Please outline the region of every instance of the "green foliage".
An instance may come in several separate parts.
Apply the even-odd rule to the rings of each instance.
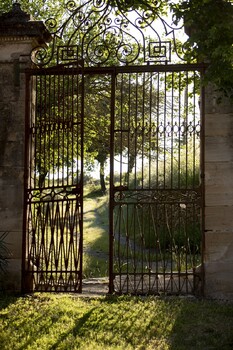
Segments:
[[[124,11],[129,11],[133,9],[147,10],[151,10],[160,15],[162,14],[166,14],[168,10],[168,8],[169,0],[157,1],[149,0],[110,0],[109,3],[114,7],[120,9]]]
[[[232,48],[233,38],[233,10],[232,1],[224,0],[189,0],[185,1],[180,1],[175,4],[171,4],[171,8],[175,15],[176,23],[183,19],[189,36],[190,36],[186,44],[187,52],[186,57],[187,61],[191,61],[195,60],[199,62],[206,62],[208,65],[205,76],[205,81],[214,83],[218,89],[224,93],[228,97],[233,98],[233,89],[232,85],[233,77],[233,52]]]

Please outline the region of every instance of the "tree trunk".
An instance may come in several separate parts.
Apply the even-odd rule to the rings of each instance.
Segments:
[[[100,180],[101,190],[103,194],[106,194],[106,190],[105,177],[105,162],[100,162]]]

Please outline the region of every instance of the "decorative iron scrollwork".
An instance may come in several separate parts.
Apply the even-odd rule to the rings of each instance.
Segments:
[[[133,10],[131,5],[131,1],[124,2],[124,7],[122,1],[93,0],[75,1],[71,0],[65,5],[63,17],[64,21],[61,25],[53,16],[44,22],[52,35],[52,41],[48,48],[40,47],[34,50],[32,56],[32,61],[39,66],[62,64],[82,59],[84,60],[85,66],[120,65],[167,63],[181,58],[178,52],[176,42],[176,34],[182,29],[169,24],[159,15],[161,3],[157,1],[142,10],[137,9]]]
[[[154,189],[148,190],[125,190],[123,185],[121,190],[117,188],[114,195],[114,199],[116,204],[125,204],[134,203],[138,205],[143,204],[157,204],[166,203],[179,205],[181,209],[187,207],[185,206],[189,204],[199,203],[201,199],[201,196],[198,190],[194,190],[190,189],[186,190],[170,190],[172,189],[166,190],[167,189],[161,190],[152,190]]]
[[[168,121],[166,125],[162,120],[157,126],[153,121],[152,125],[146,122],[143,126],[139,121],[137,125],[132,124],[132,125],[129,131],[132,138],[133,137],[143,135],[146,137],[161,137],[164,135],[167,137],[175,136],[175,137],[179,136],[181,137],[189,135],[190,136],[195,135],[193,136],[200,137],[201,127],[200,122],[199,120],[196,124],[194,120],[189,122],[183,121],[179,123],[176,121],[173,123],[169,122]]]

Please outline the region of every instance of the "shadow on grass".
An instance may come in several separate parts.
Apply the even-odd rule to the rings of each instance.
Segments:
[[[9,294],[3,291],[0,291],[0,311],[6,308],[10,305],[14,304],[14,302],[16,302],[19,297],[22,297],[18,294]]]
[[[103,197],[106,195],[100,190],[102,189],[95,189],[91,191],[86,194],[84,194],[84,201],[85,199],[86,198],[92,198]]]
[[[194,300],[190,301],[184,299],[182,303],[178,314],[176,315],[172,329],[171,336],[171,350],[202,350],[206,349],[217,350],[221,349],[224,350],[229,350],[233,349],[233,304],[215,301],[199,300]]]
[[[70,335],[75,338],[81,333],[82,333],[82,329],[88,321],[95,309],[95,307],[87,312],[79,319],[75,322],[75,326],[71,329],[70,329],[66,332],[61,334],[56,342],[52,345],[50,349],[53,350],[57,349],[59,345],[65,341],[69,336]]]
[[[0,338],[2,350],[44,349],[88,349],[155,350],[214,350],[231,350],[233,345],[233,304],[221,303],[211,301],[172,297],[163,298],[143,297],[109,297],[97,299],[86,299],[78,298],[68,295],[40,295],[13,298],[11,303],[6,299],[2,306],[3,312],[0,312]]]

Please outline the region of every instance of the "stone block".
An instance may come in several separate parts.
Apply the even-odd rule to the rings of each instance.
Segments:
[[[229,206],[233,205],[233,162],[206,162],[205,167],[205,198],[206,206],[213,206],[218,205]]]
[[[218,262],[213,262],[205,263],[205,288],[204,292],[206,297],[216,299],[233,300],[233,261],[229,262],[228,260],[227,262],[221,261],[222,262],[216,261]]]
[[[0,165],[4,164],[7,167],[17,168],[18,167],[22,167],[22,166],[24,162],[24,141],[22,140],[20,141],[15,141],[17,142],[10,141],[6,142],[4,155],[3,156],[3,163],[0,164]],[[18,134],[14,137],[18,138]]]
[[[206,114],[205,117],[205,136],[208,137],[219,137],[233,136],[233,112],[231,113],[225,114],[221,113],[217,114],[218,113],[210,114]]]
[[[205,185],[210,186],[219,185],[228,186],[232,186],[233,184],[233,180],[232,176],[233,172],[233,162],[226,162],[220,161],[222,162],[206,162],[205,165]]]
[[[226,97],[216,89],[216,87],[210,84],[205,88],[205,114],[224,114],[233,113],[233,105],[230,99]]]
[[[7,235],[4,241],[6,244],[9,251],[9,255],[11,259],[21,259],[22,257],[22,226],[20,228],[19,222],[18,225],[18,231],[6,231],[7,233]],[[21,220],[21,226],[22,224],[22,222]]]
[[[205,158],[206,162],[232,162],[233,160],[233,137],[223,137],[217,136],[219,137],[206,137],[205,140]]]
[[[207,188],[206,187],[205,200],[206,206],[216,206],[214,205],[221,206],[233,206],[233,187],[228,193],[226,189],[221,190],[223,189],[221,187],[217,188],[217,187],[211,191]]]
[[[204,261],[207,263],[212,263],[217,261],[220,262],[233,262],[233,229],[232,227],[232,232],[206,232],[205,235],[205,246]]]
[[[225,206],[218,205],[214,206],[209,206],[205,208],[205,230],[208,231],[219,231],[232,232],[233,222],[233,206]]]
[[[15,213],[9,210],[4,210],[6,211],[1,211],[0,213],[1,231],[7,231],[7,232],[19,230],[23,228],[23,212],[17,212]],[[13,218],[12,216],[13,214]]]
[[[0,277],[0,289],[4,290],[5,291],[16,292],[20,292],[21,290],[21,278],[22,264],[22,260],[20,259],[9,259],[8,262],[6,269],[6,274]]]

